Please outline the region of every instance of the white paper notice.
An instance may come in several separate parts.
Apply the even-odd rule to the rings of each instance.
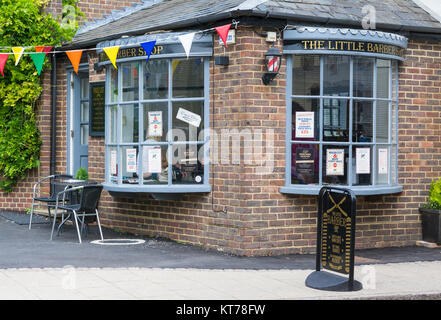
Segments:
[[[381,148],[379,149],[378,150],[378,174],[387,174],[388,172],[388,149],[386,148]]]
[[[344,149],[327,149],[327,158],[326,175],[332,176],[333,175],[338,175],[336,176],[344,175]]]
[[[176,118],[193,126],[198,127],[200,127],[199,126],[201,122],[201,118],[199,115],[182,108],[179,108]]]
[[[296,126],[295,137],[298,138],[314,138],[314,112],[296,112]]]
[[[359,174],[370,174],[370,148],[356,148],[356,173]]]
[[[145,146],[143,149],[143,157],[144,161],[143,166],[143,172],[148,173],[161,173],[162,171],[161,151],[161,147],[157,147]]]
[[[163,130],[162,123],[162,111],[156,111],[154,112],[148,112],[148,136],[151,137],[157,136],[161,137],[162,135],[162,128]]]
[[[126,167],[126,171],[132,173],[137,171],[137,164],[136,153],[136,149],[126,149],[126,163],[127,163]]]
[[[110,161],[111,175],[117,176],[117,152],[116,150],[112,150],[111,152]]]

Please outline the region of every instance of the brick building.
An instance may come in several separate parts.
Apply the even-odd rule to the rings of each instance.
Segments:
[[[421,237],[421,224],[417,208],[425,202],[430,181],[439,177],[441,170],[440,111],[441,91],[441,23],[414,2],[405,0],[363,1],[274,1],[234,0],[215,2],[205,0],[103,1],[80,1],[80,7],[90,21],[81,27],[73,41],[61,50],[87,49],[77,75],[65,55],[56,55],[56,127],[51,130],[51,74],[44,73],[45,90],[41,100],[39,120],[43,141],[40,168],[23,180],[12,194],[1,196],[3,208],[22,210],[30,206],[33,182],[50,173],[51,160],[56,173],[75,173],[79,167],[87,167],[90,179],[102,182],[105,187],[100,204],[101,220],[104,226],[136,234],[157,236],[240,255],[269,255],[314,252],[316,240],[317,195],[322,185],[337,185],[352,189],[357,195],[357,248],[414,245]],[[273,46],[282,53],[282,63],[277,76],[267,85],[261,78],[267,71],[265,53]],[[228,46],[224,47],[213,27],[232,24]],[[102,49],[120,45],[115,68]],[[194,32],[189,58],[178,37]],[[105,87],[105,101],[91,100],[90,88]],[[148,61],[139,44],[154,40],[156,45]],[[61,11],[60,1],[52,1],[49,10]],[[376,23],[376,29],[362,29],[365,22],[373,28],[373,16]],[[51,148],[51,132],[56,136],[55,149]],[[228,55],[228,64],[217,60]]]

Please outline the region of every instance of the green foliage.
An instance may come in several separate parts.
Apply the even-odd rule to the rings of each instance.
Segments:
[[[440,178],[436,181],[432,180],[429,191],[429,195],[427,203],[424,206],[425,208],[430,209],[441,210],[441,178]]]
[[[14,57],[11,53],[5,66],[3,79],[0,75],[0,188],[6,192],[10,192],[20,178],[24,178],[28,170],[39,166],[41,140],[35,115],[35,106],[43,90],[35,67],[29,55],[23,55],[18,65],[16,67]],[[50,15],[43,12],[46,0],[0,0],[0,42],[1,52],[11,52],[9,47],[16,46],[34,46],[39,45],[58,46],[74,37],[75,28],[71,25],[61,24]],[[48,67],[50,64],[47,58],[43,67]],[[69,4],[75,4],[78,0],[68,0]]]
[[[88,180],[88,173],[86,169],[82,167],[81,168],[77,170],[75,178],[77,179],[84,180]]]

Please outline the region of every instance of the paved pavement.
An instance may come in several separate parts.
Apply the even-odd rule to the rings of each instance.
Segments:
[[[34,225],[30,232],[25,225],[19,225],[0,217],[0,300],[28,299],[32,300],[45,299],[152,300],[273,300],[308,299],[441,299],[441,248],[412,247],[363,250],[356,250],[355,279],[363,283],[363,289],[355,292],[334,292],[311,289],[305,286],[305,279],[314,269],[315,255],[292,255],[272,257],[240,257],[165,240],[137,237],[106,230],[104,235],[106,239],[141,238],[145,240],[145,244],[117,246],[101,246],[89,242],[98,238],[96,227],[92,226],[89,236],[81,245],[77,243],[76,232],[72,226],[67,226],[59,237],[49,242],[50,225]]]

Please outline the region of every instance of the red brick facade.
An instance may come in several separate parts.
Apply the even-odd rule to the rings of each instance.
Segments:
[[[214,65],[214,58],[210,62],[210,127],[217,131],[225,128],[273,130],[274,136],[274,147],[267,156],[274,158],[274,171],[270,174],[255,174],[260,164],[213,164],[210,168],[211,193],[187,195],[181,200],[159,201],[151,198],[139,199],[114,198],[104,191],[100,205],[101,220],[104,226],[141,235],[158,236],[239,255],[272,255],[315,252],[317,204],[315,196],[281,194],[279,188],[285,184],[286,82],[285,64],[272,85],[264,86],[261,79],[264,63],[264,55],[270,45],[250,27],[239,26],[236,35],[236,44],[229,46],[225,52],[230,58],[230,65],[226,67]],[[440,113],[441,97],[441,44],[410,40],[404,62],[399,65],[399,182],[404,191],[398,194],[357,197],[357,222],[356,243],[358,248],[413,245],[422,238],[418,209],[426,200],[430,182],[441,175]],[[39,108],[39,120],[43,141],[41,156],[41,167],[20,183],[10,195],[0,194],[0,201],[3,209],[23,210],[31,204],[32,184],[36,179],[49,174],[50,149],[50,73],[44,73],[42,82],[46,85]],[[66,166],[66,67],[68,60],[62,56],[58,60],[57,91],[57,173],[64,173]],[[104,138],[89,136],[89,176],[91,180],[104,181]],[[84,11],[88,17],[97,17],[104,13],[102,1],[80,2],[92,11]],[[90,82],[103,80],[103,73],[97,75],[93,69],[95,55],[90,53]],[[216,34],[214,42],[214,56],[223,55],[225,49],[220,46]],[[250,141],[245,141],[241,148],[241,161],[245,153],[250,151]],[[112,1],[104,1],[111,11]],[[100,10],[95,7],[95,2],[100,2]],[[281,51],[281,40],[276,44]]]

